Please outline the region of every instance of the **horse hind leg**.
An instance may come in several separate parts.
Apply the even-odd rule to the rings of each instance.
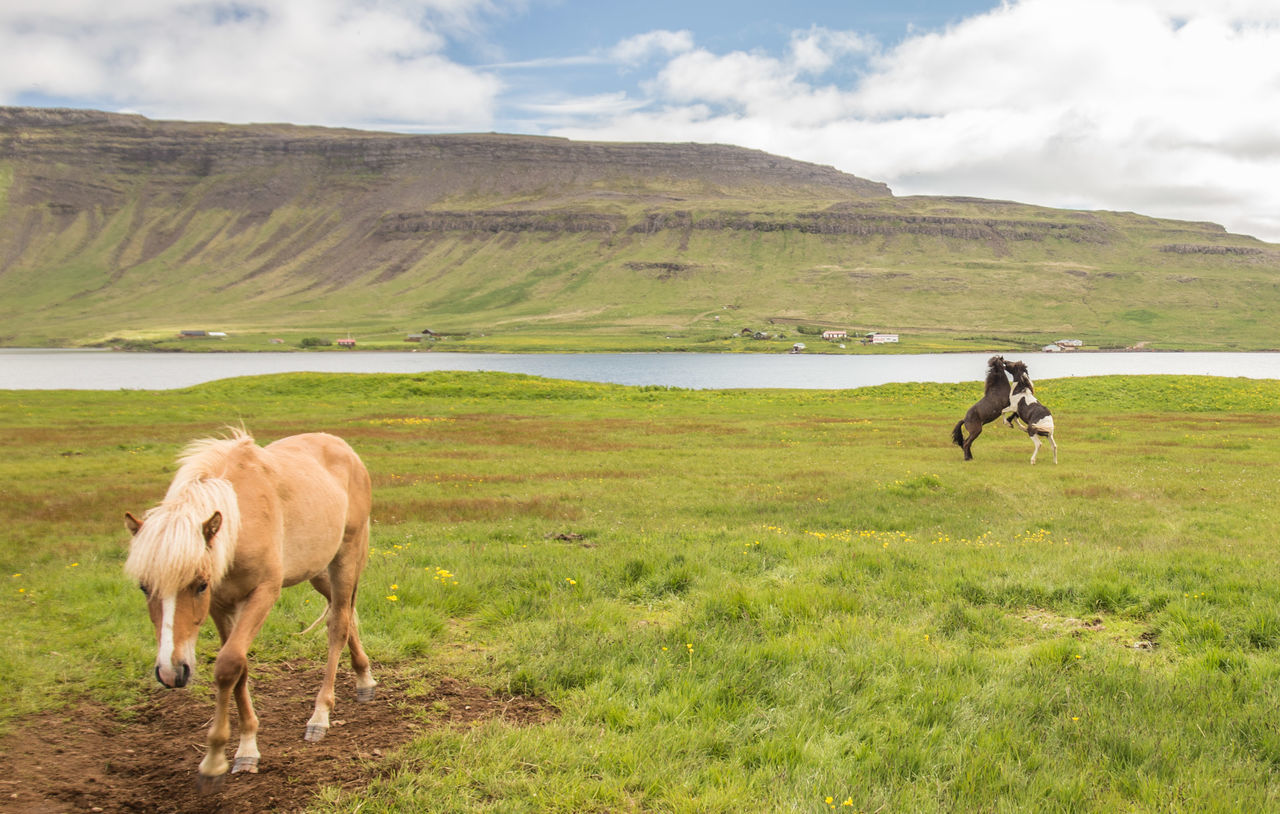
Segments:
[[[1033,452],[1031,456],[1030,462],[1033,466],[1036,462],[1036,458],[1041,446],[1041,442],[1037,435],[1033,434],[1031,438],[1034,444]]]
[[[357,676],[357,701],[369,701],[373,700],[376,683],[372,676],[370,662],[359,641],[355,606],[356,590],[364,561],[353,556],[345,562],[334,561],[329,570],[329,605],[327,617],[328,652],[323,683],[317,694],[313,715],[306,725],[305,740],[312,742],[322,740],[329,727],[329,717],[336,704],[335,685],[339,661],[343,647],[351,647],[353,667]],[[368,525],[358,535],[367,547]]]
[[[371,661],[363,648],[359,634],[359,623],[356,602],[359,580],[363,570],[362,559],[351,579],[351,615],[347,640],[347,644],[355,677],[357,702],[362,703],[372,702],[375,697],[375,690],[377,683],[372,674]],[[368,551],[369,525],[367,521],[362,528],[354,535],[353,548],[362,551]]]
[[[1053,449],[1053,458],[1055,465],[1058,463],[1058,450],[1057,446],[1053,433],[1049,433],[1048,437]]]
[[[350,647],[353,667],[356,673],[356,696],[358,702],[371,702],[375,696],[376,682],[372,676],[371,663],[360,642],[357,630],[357,616],[354,606],[354,590],[344,597],[336,592],[330,605],[327,622],[328,632],[328,654],[323,682],[317,694],[313,715],[306,724],[304,739],[309,742],[318,742],[326,736],[330,721],[330,715],[336,704],[335,684],[338,665],[343,647]]]
[[[366,703],[371,702],[375,699],[377,682],[372,675],[371,661],[362,646],[359,636],[358,627],[358,616],[353,605],[351,622],[349,630],[348,643],[352,666],[356,676],[356,700],[360,703]]]
[[[327,733],[330,723],[330,715],[336,704],[334,689],[339,655],[346,642],[351,619],[351,608],[348,598],[338,595],[331,599],[326,621],[328,644],[328,654],[323,681],[317,694],[313,714],[306,724],[304,739],[309,742],[319,742]]]
[[[969,431],[969,436],[961,445],[964,452],[964,461],[973,460],[971,449],[973,443],[982,431],[982,422],[965,422],[965,429]]]

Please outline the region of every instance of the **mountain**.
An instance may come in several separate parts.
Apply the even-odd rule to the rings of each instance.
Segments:
[[[0,108],[0,345],[61,345],[166,339],[185,329],[218,330],[249,338],[353,335],[362,342],[401,342],[407,333],[435,332],[464,348],[744,348],[740,333],[885,329],[903,334],[905,349],[985,347],[994,342],[1030,346],[1070,335],[1094,346],[1273,348],[1270,319],[1280,305],[1280,248],[1206,224],[1153,219],[1129,213],[1080,212],[969,198],[897,197],[883,184],[810,163],[724,145],[590,142],[499,134],[407,135],[299,126],[170,122],[84,110]]]

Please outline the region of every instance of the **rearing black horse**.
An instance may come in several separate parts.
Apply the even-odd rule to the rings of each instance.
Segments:
[[[983,426],[999,417],[1002,413],[1010,409],[1011,387],[1005,373],[1005,362],[1001,356],[994,356],[989,359],[983,398],[969,408],[962,420],[957,423],[953,431],[953,442],[963,448],[965,461],[972,459],[971,447],[975,439],[981,434]],[[967,430],[969,437],[965,439],[962,429]]]

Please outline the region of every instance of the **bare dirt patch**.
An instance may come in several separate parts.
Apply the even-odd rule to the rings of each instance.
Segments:
[[[214,814],[302,811],[322,786],[361,789],[379,774],[382,757],[431,727],[467,727],[496,717],[520,725],[543,723],[556,715],[555,708],[536,698],[503,695],[453,679],[402,672],[380,675],[377,700],[361,705],[341,693],[329,733],[320,743],[305,743],[301,737],[321,679],[321,668],[308,663],[256,667],[251,686],[261,725],[258,741],[263,756],[259,774],[229,775],[221,792],[202,795],[195,790],[195,778],[212,709],[211,701],[184,691],[157,690],[140,704],[123,713],[90,703],[25,719],[0,742],[0,812],[47,814],[66,812],[126,812]],[[233,754],[237,736],[234,726],[228,752]]]

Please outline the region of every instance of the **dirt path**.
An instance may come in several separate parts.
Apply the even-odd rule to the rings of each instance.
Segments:
[[[0,743],[0,813],[49,814],[68,812],[125,812],[219,814],[301,811],[322,786],[335,785],[348,790],[362,788],[378,775],[382,757],[430,727],[464,727],[495,717],[520,725],[545,722],[557,713],[547,703],[527,697],[506,697],[452,679],[403,673],[379,676],[378,699],[366,705],[341,696],[329,734],[320,743],[306,744],[301,738],[321,676],[321,669],[308,663],[304,666],[285,664],[256,668],[252,687],[261,725],[258,742],[263,755],[260,773],[229,776],[222,792],[202,796],[195,791],[195,777],[212,708],[211,700],[183,691],[157,690],[125,716],[98,705],[87,704],[22,720]],[[415,683],[433,686],[426,694],[409,695],[405,688]],[[233,752],[237,736],[234,731],[228,752]]]

